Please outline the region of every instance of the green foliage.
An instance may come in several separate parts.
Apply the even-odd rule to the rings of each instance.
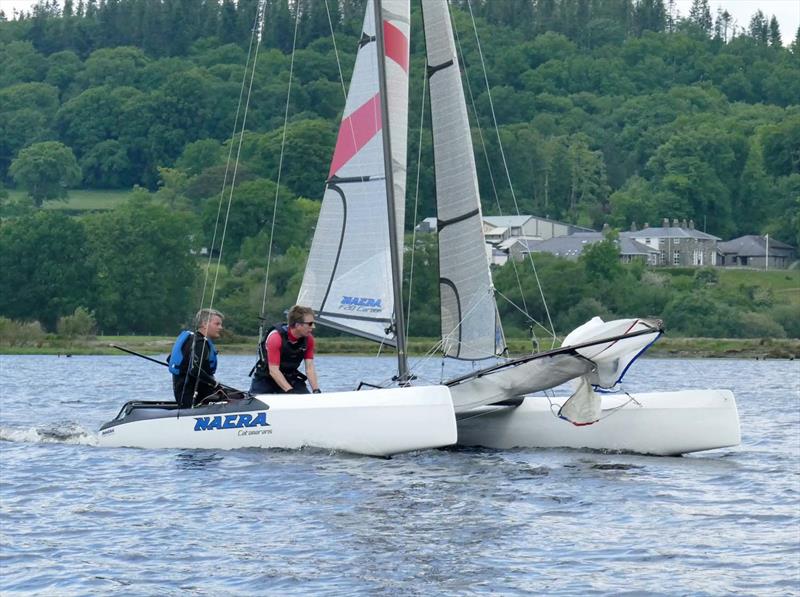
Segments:
[[[719,273],[716,269],[708,268],[701,268],[696,271],[694,275],[694,283],[697,288],[704,288],[708,286],[716,286],[719,282]]]
[[[0,345],[7,346],[36,346],[44,341],[46,335],[41,325],[38,321],[28,322],[22,322],[13,320],[0,316]]]
[[[206,246],[218,249],[221,238],[222,226],[227,210],[228,201],[233,200],[228,217],[223,248],[223,261],[230,266],[240,258],[264,261],[271,245],[273,254],[284,254],[292,245],[305,246],[310,242],[310,231],[316,220],[316,213],[306,209],[306,204],[299,203],[283,187],[276,191],[276,185],[270,181],[260,179],[246,182],[237,187],[232,197],[228,195],[224,196],[221,204],[219,198],[208,199],[203,209],[202,220]],[[240,256],[245,240],[254,237],[245,252]],[[269,236],[274,228],[274,236]],[[256,245],[261,249],[256,251]],[[273,212],[275,217],[273,226]]]
[[[80,170],[72,150],[59,142],[49,141],[34,144],[19,152],[19,156],[12,162],[9,173],[17,184],[27,189],[36,206],[40,206],[46,200],[66,198],[69,187],[76,185],[80,180]]]
[[[723,15],[711,24],[707,0],[695,0],[688,18],[673,23],[662,1],[519,0],[493,1],[451,2],[466,75],[485,213],[532,213],[599,228],[606,222],[620,229],[668,218],[693,218],[700,228],[718,236],[759,233],[800,246],[800,110],[800,68],[797,47],[782,48],[779,28],[761,14],[744,34],[731,39],[732,22]],[[34,202],[15,190],[0,202],[3,240],[19,259],[6,261],[15,299],[0,298],[16,319],[40,319],[50,328],[82,306],[95,312],[100,329],[168,333],[201,303],[193,251],[212,246],[217,216],[227,210],[232,168],[225,159],[238,153],[240,137],[231,138],[245,66],[258,0],[197,2],[187,11],[162,0],[118,0],[39,7],[36,17],[0,24],[0,181],[22,183],[10,166],[44,143],[60,142],[74,153],[83,187],[125,189],[139,184],[157,194],[136,190],[133,202],[114,213],[89,215],[68,230],[60,219],[51,225],[67,239],[65,252],[84,264],[83,246],[91,245],[90,275],[54,253],[61,242],[33,223]],[[230,329],[249,334],[261,309],[267,253],[272,249],[266,314],[276,320],[295,298],[335,141],[344,96],[322,1],[266,0],[264,33],[255,73],[217,292]],[[531,323],[515,305],[526,308],[542,326],[567,331],[597,313],[609,316],[663,315],[671,332],[721,335],[798,333],[788,290],[712,270],[654,271],[619,264],[612,241],[590,246],[578,263],[537,256],[537,268],[551,308],[547,314],[529,264],[509,264],[495,271],[507,333],[525,336]],[[429,238],[418,238],[411,303],[429,306],[411,320],[411,333],[427,335],[438,328],[436,249]],[[345,83],[349,77],[363,19],[364,0],[341,0],[330,5]],[[420,218],[435,213],[430,132],[422,131],[422,156],[417,165],[417,131],[409,131],[409,198],[419,164]],[[412,33],[411,124],[420,122],[423,37]],[[302,15],[285,138],[283,130],[295,10]],[[54,299],[35,276],[29,292],[30,262],[73,283],[72,289],[57,284]],[[105,210],[121,200],[82,196],[56,207]],[[481,55],[471,36],[472,13],[482,42]],[[420,8],[412,2],[412,23],[419,32]],[[407,201],[407,227],[414,226],[413,201]],[[485,60],[491,100],[478,62]],[[269,230],[277,196],[275,237]],[[69,181],[48,187],[58,196]],[[37,191],[36,206],[51,194]],[[498,119],[498,135],[485,132]],[[37,257],[20,257],[23,245]],[[514,193],[506,182],[507,164]]]
[[[776,323],[782,327],[788,337],[795,338],[800,338],[800,304],[788,304],[786,305],[779,305],[773,308],[770,312],[770,316]]]
[[[57,325],[57,332],[60,336],[69,337],[89,337],[94,336],[97,328],[97,323],[92,313],[83,307],[77,307],[71,315],[66,315],[59,318]]]
[[[100,329],[106,333],[122,331],[136,333],[154,333],[176,328],[185,319],[186,311],[191,309],[189,299],[197,272],[197,266],[191,253],[190,233],[194,224],[188,216],[170,211],[165,207],[156,204],[141,190],[124,205],[113,211],[86,217],[91,253],[91,263],[97,272],[98,297],[94,311]]]
[[[80,222],[59,213],[50,211],[40,211],[34,214],[0,223],[0,269],[3,273],[4,288],[14,290],[0,292],[0,315],[15,319],[40,321],[49,329],[53,329],[59,317],[73,312],[78,306],[94,304],[95,270],[90,260],[90,250],[87,236]]]

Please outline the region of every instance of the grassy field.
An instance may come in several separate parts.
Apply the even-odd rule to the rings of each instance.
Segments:
[[[71,190],[66,202],[57,200],[44,202],[43,208],[51,210],[82,211],[100,211],[114,209],[128,198],[132,190]],[[16,200],[25,197],[25,191],[8,189],[9,199]]]
[[[775,270],[767,271],[732,269],[719,269],[719,284],[724,287],[733,289],[743,286],[755,285],[772,290],[777,303],[789,303],[800,305],[800,270]]]

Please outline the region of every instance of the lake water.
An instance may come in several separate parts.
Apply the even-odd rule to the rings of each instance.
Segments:
[[[166,369],[134,357],[0,356],[0,594],[5,595],[352,595],[725,595],[800,595],[800,361],[641,359],[628,374],[626,388],[641,390],[723,387],[736,393],[742,428],[742,446],[676,458],[561,450],[431,450],[402,455],[386,460],[309,449],[300,451],[263,450],[213,451],[106,449],[96,448],[96,430],[128,400],[170,397],[171,385]],[[345,388],[362,379],[376,381],[391,374],[393,361],[387,358],[321,356],[317,360],[323,389]],[[253,358],[222,355],[218,378],[231,385],[243,387]],[[428,377],[440,376],[440,364],[433,360],[422,367]]]

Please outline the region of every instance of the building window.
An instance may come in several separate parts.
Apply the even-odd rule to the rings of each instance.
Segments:
[[[660,254],[660,263],[661,265],[665,265],[666,263],[666,253],[665,251],[661,251]]]
[[[679,238],[675,238],[673,241],[674,244],[677,245],[680,243],[680,239]]]
[[[673,259],[672,261],[673,265],[680,265],[680,252],[676,250],[677,251],[673,251]]]

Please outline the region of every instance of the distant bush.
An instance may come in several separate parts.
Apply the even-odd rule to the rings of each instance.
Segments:
[[[0,344],[7,346],[35,346],[40,345],[46,336],[41,324],[37,321],[31,322],[21,322],[12,320],[4,317],[0,317]]]
[[[90,312],[82,307],[77,307],[72,315],[64,316],[60,317],[57,323],[57,333],[61,336],[67,337],[88,336],[94,336],[97,328],[97,324],[92,312]]]
[[[584,298],[579,302],[568,310],[561,322],[561,331],[567,333],[592,319],[593,317],[598,316],[607,321],[615,319],[613,314],[597,300],[593,298]]]
[[[763,313],[753,312],[742,313],[739,317],[739,337],[750,338],[786,338],[786,332],[782,326],[767,315]]]
[[[772,319],[782,326],[788,337],[795,338],[800,338],[800,305],[794,304],[788,305],[780,305],[773,308],[770,313]]]

